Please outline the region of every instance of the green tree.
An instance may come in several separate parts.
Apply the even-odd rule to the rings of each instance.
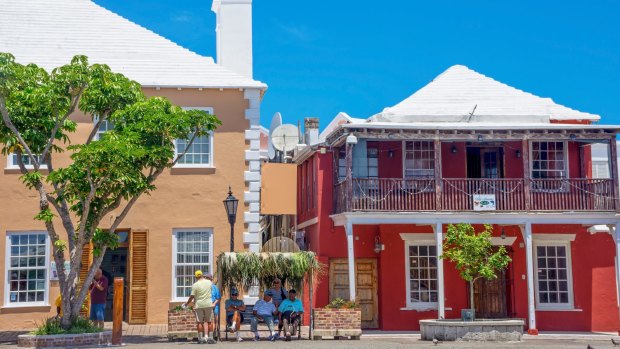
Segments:
[[[196,110],[184,110],[162,97],[145,97],[139,84],[101,64],[90,65],[85,56],[75,56],[69,64],[58,67],[49,72],[33,64],[26,65],[18,64],[10,53],[0,53],[0,111],[3,122],[0,126],[0,144],[4,154],[16,154],[17,163],[22,174],[21,179],[28,188],[37,192],[39,213],[34,217],[44,224],[50,237],[54,260],[58,270],[63,312],[62,324],[66,329],[77,316],[88,292],[88,288],[107,248],[115,248],[118,244],[115,231],[141,196],[156,189],[154,182],[165,169],[173,166],[187,151],[195,139],[215,129],[221,123],[215,116]],[[70,135],[76,131],[78,125],[71,116],[80,112],[94,119],[87,140],[79,144],[72,144]],[[81,287],[77,287],[83,246],[89,242],[93,242],[93,262]],[[56,167],[55,155],[66,152],[71,160],[65,167]],[[115,126],[98,139],[96,135],[100,125],[107,121]],[[175,151],[175,139],[187,139],[186,148]],[[110,228],[105,230],[99,228],[102,219],[110,214]],[[63,271],[64,261],[70,260],[70,271]]]
[[[497,272],[506,268],[511,261],[511,259],[507,254],[505,247],[501,245],[495,252],[490,240],[494,228],[490,225],[484,225],[484,230],[477,234],[474,228],[471,224],[460,223],[455,225],[452,224],[448,225],[446,237],[444,243],[444,249],[440,258],[448,260],[454,263],[462,278],[469,283],[470,299],[471,310],[475,310],[474,301],[474,283],[480,278],[484,278],[489,280],[497,278]]]

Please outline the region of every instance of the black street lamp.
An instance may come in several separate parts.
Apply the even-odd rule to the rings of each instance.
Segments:
[[[231,228],[230,237],[230,252],[234,252],[234,225],[236,220],[236,216],[238,204],[239,200],[235,198],[232,194],[231,187],[229,185],[228,197],[223,201]]]

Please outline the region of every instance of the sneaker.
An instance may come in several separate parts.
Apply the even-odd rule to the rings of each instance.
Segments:
[[[259,341],[260,339],[259,335],[255,335],[253,339],[255,341]]]
[[[271,335],[273,336],[269,336],[268,339],[270,341],[275,341],[276,339],[275,335]]]
[[[286,338],[285,341],[291,341],[291,335],[290,334],[286,334]]]
[[[275,340],[276,340],[280,338],[280,334],[278,333],[277,333],[273,335],[274,339]]]
[[[206,343],[206,341],[204,337],[198,337],[198,343],[202,344],[205,343]]]
[[[240,337],[237,337],[236,341],[237,339],[237,342],[241,342],[244,340]]]
[[[216,344],[216,341],[212,338],[207,338],[206,341],[207,344]]]

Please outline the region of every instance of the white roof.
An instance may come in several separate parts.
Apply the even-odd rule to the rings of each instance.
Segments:
[[[551,98],[542,98],[504,84],[461,65],[455,65],[445,71],[428,84],[403,101],[392,107],[386,108],[380,113],[371,117],[368,121],[373,122],[398,122],[402,123],[417,122],[480,122],[503,123],[548,123],[552,120],[587,120],[598,121],[601,116],[582,112],[557,104]]]
[[[342,125],[349,124],[359,124],[367,122],[365,119],[354,118],[350,116],[344,112],[339,112],[325,128],[319,135],[319,142],[323,142],[327,136],[337,129]]]
[[[212,58],[199,55],[96,4],[89,0],[0,0],[0,52],[10,52],[21,64],[34,63],[48,70],[61,65],[69,63],[73,55],[82,54],[88,56],[90,63],[104,63],[109,65],[113,71],[121,73],[145,86],[176,87],[233,88],[256,88],[267,89],[265,84],[232,72],[216,64]]]

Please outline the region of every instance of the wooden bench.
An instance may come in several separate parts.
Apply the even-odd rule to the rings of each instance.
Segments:
[[[246,310],[242,312],[243,316],[243,321],[239,330],[239,332],[251,332],[251,319],[254,318],[253,309],[254,305],[246,305]],[[259,325],[258,328],[259,331],[266,331],[267,325],[263,322],[258,322]],[[279,321],[278,316],[274,316],[274,332],[277,333],[278,325]],[[301,318],[300,326],[297,331],[297,338],[301,340],[301,326],[303,322],[303,318]],[[228,324],[226,324],[225,333],[225,339],[228,340],[228,336],[229,332],[228,328]],[[261,327],[265,327],[262,330]]]

